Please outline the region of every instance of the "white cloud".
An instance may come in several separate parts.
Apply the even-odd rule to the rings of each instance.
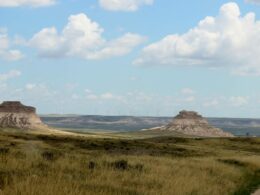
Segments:
[[[244,0],[248,3],[260,4],[260,0]]]
[[[30,90],[32,90],[36,87],[38,86],[36,84],[28,83],[30,84],[26,84],[25,89]]]
[[[65,57],[63,56],[78,57],[88,59],[101,59],[124,55],[130,52],[135,47],[140,44],[144,41],[144,37],[136,34],[128,33],[117,39],[109,41],[105,40],[102,36],[103,30],[98,23],[94,22],[83,13],[76,15],[71,15],[68,20],[68,24],[64,28],[60,34],[55,27],[45,28],[33,36],[33,38],[29,41],[29,45],[34,48],[38,49],[39,55],[43,57]]]
[[[7,33],[7,30],[1,29],[0,30],[0,58],[6,60],[11,61],[15,61],[21,59],[23,57],[22,53],[18,50],[14,49],[10,49],[11,45],[10,40]]]
[[[85,97],[89,100],[98,100],[98,96],[97,96],[93,94],[89,94]]]
[[[186,97],[180,97],[180,94],[174,94],[166,96],[161,94],[151,94],[146,92],[134,91],[122,93],[107,92],[95,93],[88,90],[84,90],[80,91],[76,89],[69,91],[65,88],[60,88],[56,90],[44,84],[38,83],[30,83],[18,88],[6,82],[0,82],[0,87],[1,95],[0,100],[20,100],[26,104],[35,105],[40,113],[65,113],[98,114],[127,115],[160,116],[173,116],[180,110],[184,109],[197,111],[208,116],[230,116],[228,117],[246,116],[241,114],[246,109],[252,110],[256,108],[255,102],[258,102],[259,96],[254,97],[248,96],[232,96],[204,97],[196,93],[196,97],[191,95]],[[19,76],[19,71],[16,73],[11,71],[4,74],[0,74],[3,81]]]
[[[92,90],[88,89],[85,89],[85,93],[90,94],[92,93]]]
[[[182,94],[187,95],[194,94],[195,92],[193,89],[189,88],[183,88],[181,91]]]
[[[231,105],[235,107],[239,107],[247,105],[249,103],[248,99],[249,99],[248,97],[236,96],[232,96],[234,97],[230,97],[229,102],[230,100]]]
[[[21,75],[21,72],[17,70],[12,70],[6,73],[0,74],[0,82],[4,82],[8,80],[13,78],[18,77]]]
[[[55,4],[56,0],[0,0],[0,7],[12,7],[27,6],[38,7],[43,6],[47,6]]]
[[[227,3],[222,6],[218,16],[214,17],[207,17],[201,21],[200,21],[198,25],[187,32],[183,34],[175,34],[169,35],[162,39],[161,41],[151,44],[144,48],[139,58],[135,60],[134,64],[145,65],[162,65],[185,66],[195,66],[218,67],[228,66],[235,70],[240,69],[240,74],[248,74],[258,72],[260,76],[260,35],[260,21],[256,21],[254,13],[249,13],[242,17],[237,3]]]
[[[130,53],[132,49],[141,43],[146,39],[144,38],[139,35],[131,33],[128,33],[123,36],[115,40],[108,42],[106,46],[100,50],[89,54],[87,58],[92,59],[102,59],[109,58],[113,56],[122,56],[127,54]]]
[[[101,7],[107,10],[114,11],[134,11],[138,10],[140,6],[147,5],[152,5],[154,1],[155,0],[99,0],[99,3]]]
[[[66,85],[64,86],[67,91],[72,91],[78,88],[79,84],[78,86],[78,83],[66,83],[68,84],[64,84]]]
[[[195,101],[197,99],[193,96],[188,96],[190,97],[187,97],[181,100],[184,102],[186,102],[190,103]]]
[[[104,93],[106,94],[102,94],[101,97],[103,99],[113,99],[114,97],[114,95],[110,93]]]
[[[86,90],[88,91],[85,90],[86,94],[86,99],[91,100],[97,100],[101,101],[103,100],[107,101],[108,100],[119,101],[123,100],[123,97],[118,95],[113,94],[109,92],[104,93],[100,95],[95,94],[90,91]]]
[[[30,105],[35,105],[39,104],[44,105],[53,104],[52,107],[58,107],[64,98],[64,93],[61,94],[61,95],[56,92],[58,91],[53,90],[49,87],[44,84],[38,83],[29,83],[31,84],[27,84],[23,87],[19,88],[17,88],[11,85],[8,85],[8,87],[5,92],[5,95],[3,96],[5,100],[13,100],[17,101],[18,100]],[[45,105],[41,108],[45,109]]]
[[[101,99],[108,100],[120,100],[123,98],[121,96],[115,95],[111,93],[107,92],[109,93],[105,93],[100,96]]]
[[[80,98],[80,96],[76,94],[72,94],[71,98],[74,100],[79,100]]]
[[[217,99],[213,99],[213,100],[208,101],[203,104],[203,106],[208,107],[215,107],[219,105],[219,101]]]

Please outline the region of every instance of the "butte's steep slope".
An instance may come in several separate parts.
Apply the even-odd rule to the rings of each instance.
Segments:
[[[36,109],[33,107],[26,106],[24,105],[19,102],[11,101],[7,101],[0,104],[0,128],[10,128],[29,129],[46,127],[36,113]]]
[[[233,135],[218,128],[216,128],[210,125],[209,124],[206,119],[205,119],[200,115],[196,112],[188,111],[181,111],[173,120],[172,122],[165,126],[153,128],[147,130],[160,131],[172,131],[183,134],[187,135],[203,137],[233,137]]]

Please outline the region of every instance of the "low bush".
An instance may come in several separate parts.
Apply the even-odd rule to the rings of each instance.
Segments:
[[[246,164],[240,161],[233,159],[219,159],[220,162],[227,164],[236,166],[245,167],[246,165]]]
[[[94,170],[97,166],[97,165],[94,161],[90,161],[88,165],[88,167],[90,170]]]
[[[49,161],[53,161],[57,160],[58,156],[58,155],[53,152],[50,151],[46,151],[42,153],[42,158],[45,160]]]
[[[128,166],[128,161],[124,160],[119,160],[117,161],[116,161],[111,164],[113,168],[114,167],[116,169],[120,170],[124,170],[128,169],[129,165]]]
[[[0,155],[5,155],[9,153],[9,148],[0,148]]]

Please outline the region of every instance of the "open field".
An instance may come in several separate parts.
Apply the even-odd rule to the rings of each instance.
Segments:
[[[217,195],[221,194],[239,194],[243,195],[250,194],[260,186],[260,138],[238,138],[216,139],[184,138],[167,136],[163,137],[143,138],[138,134],[133,134],[128,138],[124,135],[116,134],[110,136],[106,133],[103,138],[101,132],[94,138],[94,133],[89,136],[51,135],[30,134],[25,132],[7,131],[0,131],[0,194],[41,194],[72,194],[102,194],[106,195],[123,194],[135,195],[152,194],[181,194],[196,194],[200,195],[207,194]]]

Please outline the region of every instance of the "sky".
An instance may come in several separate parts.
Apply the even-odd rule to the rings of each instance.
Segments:
[[[260,0],[239,0],[235,1],[215,0],[178,1],[144,0],[0,0],[0,101],[13,100],[18,100],[27,105],[36,106],[39,114],[65,114],[110,115],[163,116],[174,116],[181,110],[193,110],[209,117],[227,117],[260,118]]]

